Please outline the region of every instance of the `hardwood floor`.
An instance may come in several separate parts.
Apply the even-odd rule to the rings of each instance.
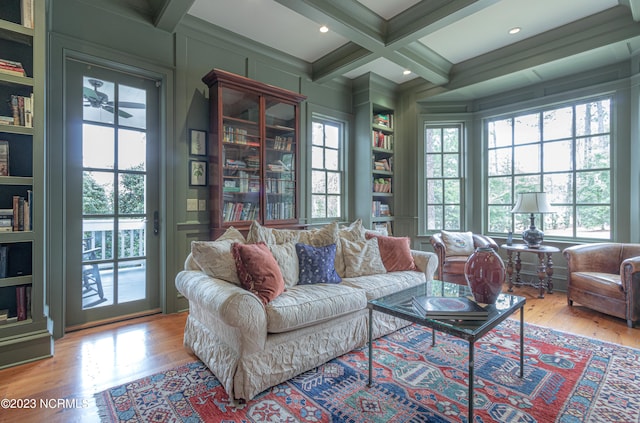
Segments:
[[[36,409],[0,409],[0,422],[95,422],[99,420],[93,394],[114,386],[178,366],[197,359],[182,346],[183,330],[187,314],[180,313],[171,315],[156,315],[71,333],[55,342],[55,355],[51,358],[6,369],[0,371],[0,399],[27,400],[28,406],[36,402]],[[604,315],[579,306],[568,307],[565,294],[561,292],[547,295],[545,299],[538,299],[532,288],[517,288],[514,294],[526,296],[525,321],[531,323],[640,349],[640,328],[629,329],[625,321]],[[76,408],[40,408],[40,400],[47,400],[47,404],[55,405],[58,399],[72,400]]]

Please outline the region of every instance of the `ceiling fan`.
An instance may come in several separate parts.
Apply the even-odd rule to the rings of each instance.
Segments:
[[[114,114],[114,102],[109,100],[107,94],[97,90],[104,84],[102,81],[95,79],[87,79],[93,88],[83,87],[84,106],[88,107],[100,108]],[[118,116],[124,118],[131,118],[133,115],[121,109],[123,108],[138,109],[146,108],[145,104],[141,103],[122,101],[118,101]]]

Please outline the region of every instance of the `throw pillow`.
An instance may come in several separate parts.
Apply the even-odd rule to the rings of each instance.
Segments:
[[[285,287],[289,288],[294,286],[298,283],[299,271],[299,267],[297,255],[294,242],[290,242],[280,245],[269,245],[269,249],[270,249],[279,266],[283,276],[285,284]]]
[[[345,277],[355,277],[376,274],[382,274],[386,273],[386,269],[381,258],[378,242],[376,238],[363,241],[351,241],[344,239],[340,239],[341,248],[344,260],[345,268]]]
[[[472,232],[452,232],[441,230],[442,240],[445,246],[445,256],[468,256],[474,252],[474,244]]]
[[[365,241],[365,231],[361,219],[357,219],[348,226],[341,227],[338,232],[338,239],[345,239],[351,241]],[[345,277],[345,264],[342,249],[342,245],[339,241],[336,245],[336,254],[335,267],[337,272],[341,277]]]
[[[337,222],[333,222],[320,228],[314,229],[301,230],[298,242],[317,247],[327,246],[331,244],[336,244],[338,241],[338,234],[339,226]]]
[[[337,222],[333,222],[321,228],[313,229],[282,229],[270,228],[263,226],[258,221],[253,221],[249,230],[247,238],[247,243],[252,243],[263,242],[269,245],[278,245],[290,242],[299,242],[316,246],[322,246],[337,242],[338,234],[338,226]]]
[[[366,234],[367,239],[373,238],[377,238],[381,257],[387,272],[410,270],[417,270],[413,257],[411,253],[410,240],[408,237],[397,237],[378,235],[370,233]]]
[[[299,266],[299,280],[298,284],[302,285],[307,284],[326,283],[333,284],[340,283],[341,279],[335,269],[336,244],[332,244],[324,246],[318,247],[301,243],[296,243],[295,245]]]
[[[234,242],[245,243],[245,238],[235,227],[230,227],[216,241],[191,241],[191,254],[194,261],[203,272],[211,277],[216,278],[240,285],[233,257],[231,251],[231,246]]]
[[[232,246],[232,252],[237,270],[238,276],[243,288],[257,295],[265,305],[283,293],[285,288],[283,277],[279,267],[269,248],[264,243],[250,244],[234,243]]]

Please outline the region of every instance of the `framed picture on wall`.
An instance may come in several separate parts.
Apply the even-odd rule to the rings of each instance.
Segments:
[[[190,129],[190,155],[199,156],[207,156],[207,132],[202,130]]]
[[[189,165],[190,173],[190,186],[207,186],[207,172],[208,162],[201,160],[190,160],[190,167]]]

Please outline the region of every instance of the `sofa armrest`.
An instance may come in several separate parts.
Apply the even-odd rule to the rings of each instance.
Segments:
[[[217,323],[221,323],[234,330],[217,333],[218,337],[233,332],[242,338],[225,340],[230,345],[238,345],[239,340],[239,348],[248,352],[258,351],[264,348],[267,332],[267,318],[265,309],[259,298],[252,293],[231,283],[211,277],[199,271],[182,270],[176,277],[176,287],[190,302],[190,312],[196,315],[205,325],[207,320],[212,319]]]
[[[436,273],[438,266],[438,262],[439,262],[437,254],[430,252],[418,250],[410,250],[417,268],[421,271],[425,273],[427,281],[432,280],[435,273]]]

